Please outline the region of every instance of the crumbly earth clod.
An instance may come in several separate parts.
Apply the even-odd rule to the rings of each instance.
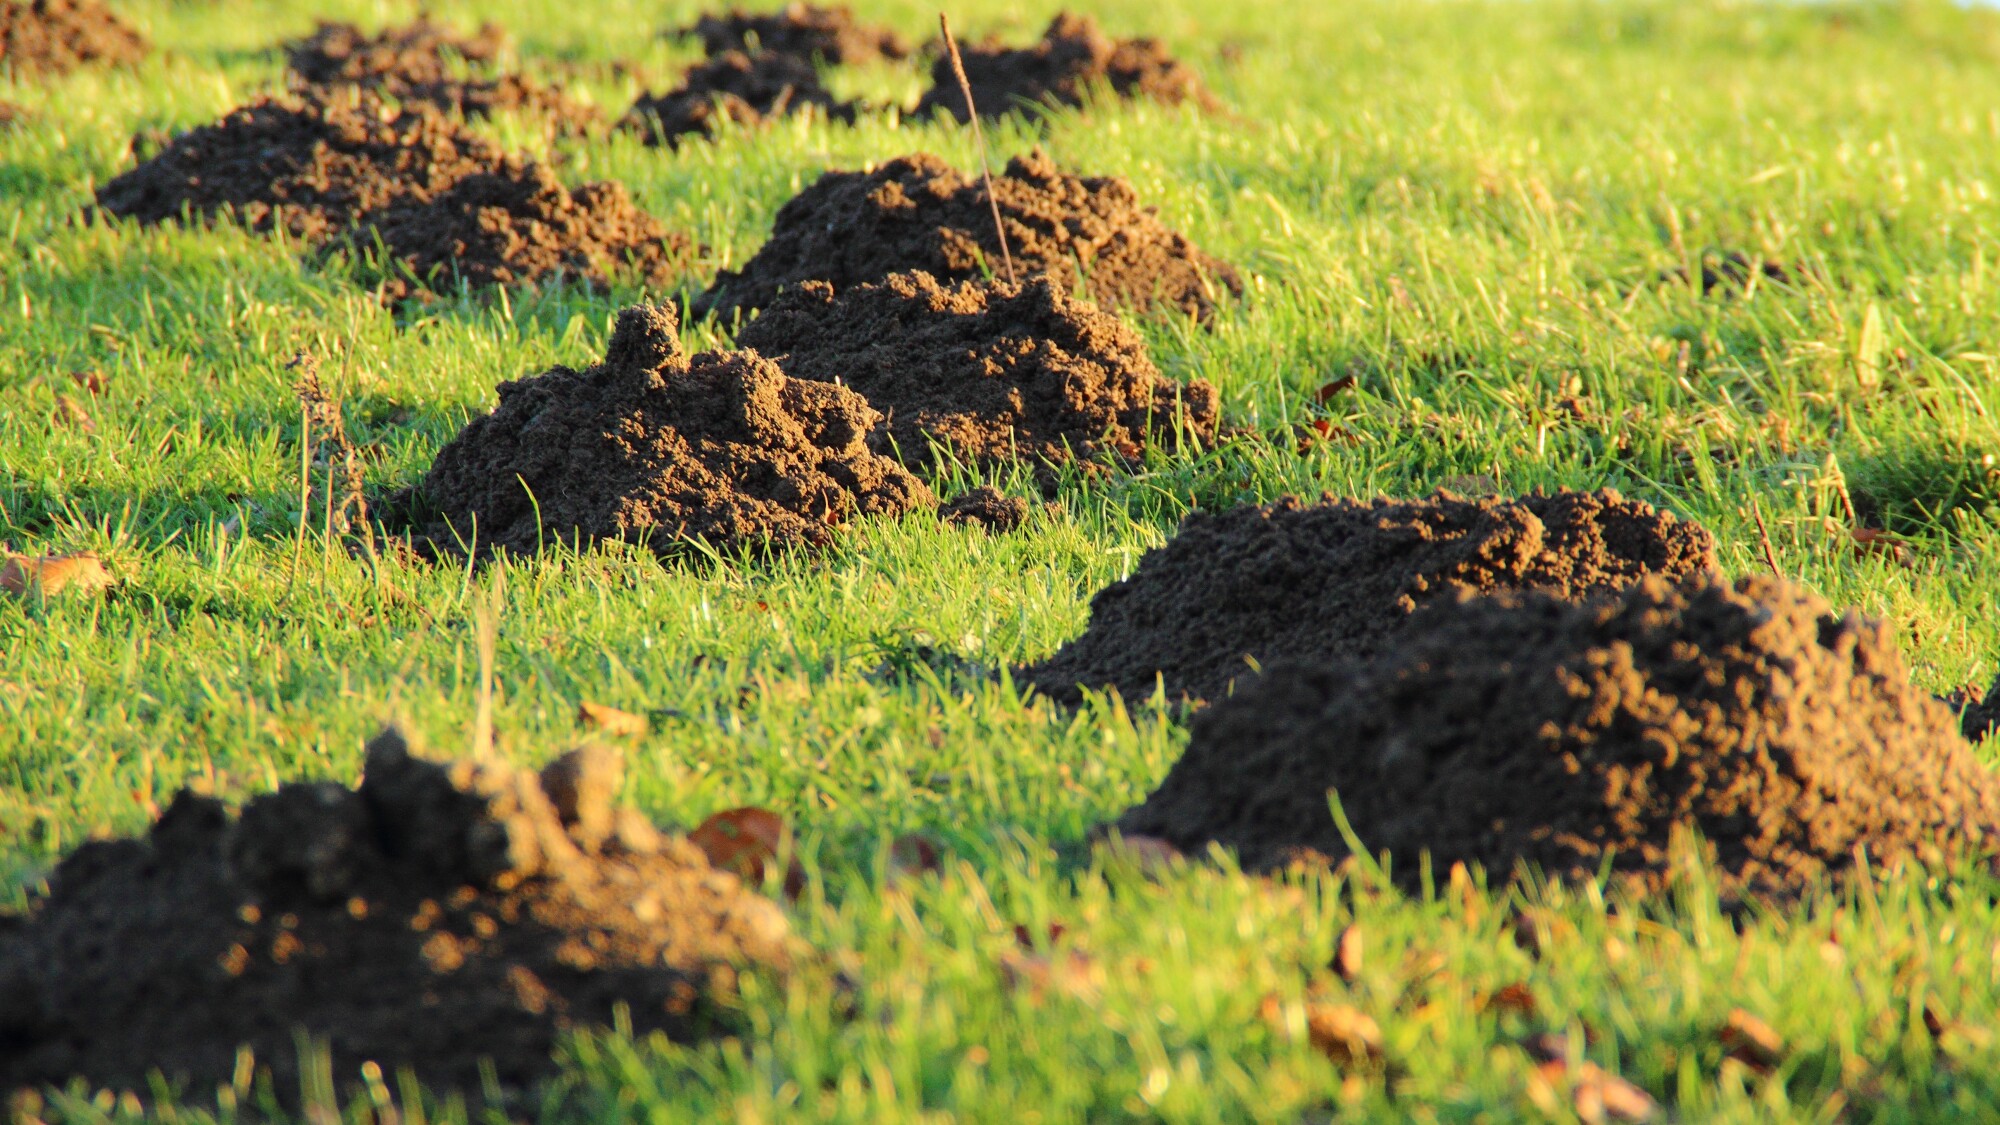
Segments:
[[[0,76],[55,78],[86,66],[128,66],[143,60],[152,48],[146,37],[115,15],[109,8],[92,0],[0,0]]]
[[[1217,104],[1193,69],[1172,56],[1159,41],[1148,38],[1116,40],[1106,35],[1091,17],[1064,12],[1055,16],[1039,41],[1025,48],[1011,48],[995,39],[961,46],[964,70],[980,116],[991,117],[1035,108],[1085,106],[1096,89],[1105,87],[1118,98],[1151,100],[1169,104],[1190,103],[1211,110]],[[944,112],[964,122],[969,119],[961,87],[948,57],[939,57],[932,65],[932,85],[913,112],[918,118]]]
[[[698,39],[709,56],[718,56],[731,51],[755,52],[759,50],[844,65],[903,59],[911,53],[908,44],[891,29],[857,22],[850,7],[844,4],[829,7],[795,1],[776,11],[756,14],[737,7],[725,14],[704,13],[692,24],[669,33],[675,37]]]
[[[753,55],[731,50],[688,70],[680,86],[664,94],[641,96],[621,122],[622,127],[640,134],[648,144],[678,147],[687,138],[713,135],[725,122],[744,127],[762,126],[788,114],[816,112],[834,121],[852,122],[860,110],[857,103],[837,101],[824,86],[812,62],[794,55],[765,50]]]

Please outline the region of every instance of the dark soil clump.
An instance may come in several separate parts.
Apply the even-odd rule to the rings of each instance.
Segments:
[[[1983,698],[1965,699],[1961,717],[1961,731],[1968,740],[1976,742],[1984,741],[1995,726],[2000,726],[2000,679],[1996,679],[1995,683],[1985,692]],[[1975,686],[1968,693],[1977,691]]]
[[[781,909],[709,864],[698,848],[611,804],[622,769],[609,751],[577,750],[537,774],[482,762],[433,763],[412,756],[393,730],[371,741],[359,789],[324,782],[287,784],[231,816],[218,801],[183,792],[144,838],[85,844],[60,865],[26,915],[0,921],[0,1092],[83,1077],[95,1086],[144,1090],[152,1070],[189,1083],[196,1098],[232,1081],[239,1045],[248,1045],[282,1097],[299,1090],[294,1028],[302,1028],[331,1048],[334,1075],[351,1082],[364,1060],[477,1096],[484,1058],[508,1094],[554,1070],[550,1052],[562,1028],[611,1025],[616,1008],[628,1008],[634,1031],[660,1030],[683,1040],[727,1024],[741,970],[785,971],[799,952]]]
[[[1115,687],[1128,701],[1148,698],[1162,683],[1168,700],[1221,700],[1254,669],[1286,661],[1327,662],[1344,657],[1365,658],[1381,650],[1419,607],[1462,590],[1478,593],[1541,588],[1569,600],[1621,587],[1650,574],[1676,580],[1716,568],[1714,541],[1705,528],[1608,490],[1469,500],[1444,491],[1416,501],[1325,499],[1314,505],[1290,498],[1271,505],[1188,515],[1173,540],[1142,557],[1134,573],[1094,596],[1088,629],[1045,661],[1022,670],[1020,679],[1061,702],[1078,702],[1083,688]]]
[[[1096,87],[1107,87],[1120,98],[1145,98],[1169,104],[1190,102],[1207,109],[1216,104],[1193,69],[1172,57],[1161,43],[1148,38],[1114,40],[1104,34],[1090,17],[1064,13],[1055,16],[1041,40],[1028,48],[1012,49],[993,39],[962,48],[963,65],[981,116],[997,116],[1035,106],[1083,106]],[[962,121],[968,120],[963,94],[947,57],[933,62],[931,87],[913,112],[920,118],[942,111]]]
[[[621,126],[641,133],[648,144],[676,146],[686,137],[713,135],[724,122],[750,127],[759,126],[788,114],[818,111],[831,120],[851,122],[859,112],[856,103],[835,101],[811,62],[792,55],[766,51],[751,55],[733,50],[688,70],[680,87],[663,95],[642,95],[623,120]]]
[[[1388,850],[1403,881],[1415,884],[1426,851],[1436,871],[1462,861],[1505,879],[1523,862],[1562,878],[1589,878],[1607,862],[1617,882],[1647,892],[1671,882],[1686,830],[1697,830],[1711,848],[1724,900],[1791,898],[1851,867],[1858,847],[1878,871],[1904,862],[1986,858],[2000,839],[2000,780],[1977,761],[1955,729],[1948,709],[1912,686],[1889,630],[1779,580],[1754,576],[1731,584],[1709,574],[1677,585],[1653,576],[1620,593],[1576,603],[1544,591],[1477,597],[1464,593],[1421,614],[1372,660],[1317,661],[1277,667],[1194,719],[1190,747],[1155,793],[1117,822],[1120,830],[1197,850],[1213,840],[1236,850],[1248,867],[1270,868],[1303,853],[1348,854],[1326,800],[1336,790],[1355,835],[1370,852]]]
[[[947,282],[1006,276],[988,197],[979,175],[964,175],[936,156],[916,153],[863,172],[830,171],[779,209],[771,238],[739,272],[724,271],[695,304],[696,314],[725,316],[767,307],[781,290],[819,279],[839,289],[882,280],[892,273],[921,270]],[[1013,261],[1023,277],[1046,272],[1065,289],[1076,289],[1082,262],[1090,296],[1102,304],[1133,309],[1163,306],[1206,320],[1212,314],[1218,289],[1239,295],[1243,288],[1236,272],[1161,223],[1125,179],[1069,177],[1040,151],[1013,160],[993,184]]]
[[[704,14],[693,24],[670,33],[678,37],[700,39],[708,56],[718,56],[731,51],[763,51],[795,56],[807,60],[820,59],[833,64],[862,64],[885,59],[898,60],[908,57],[911,48],[891,29],[858,23],[848,5],[830,7],[794,2],[775,12],[758,14],[735,8],[725,15]]]
[[[472,288],[538,286],[559,280],[603,289],[622,279],[664,289],[684,271],[698,252],[692,240],[637,208],[623,184],[602,181],[567,190],[544,165],[512,158],[495,170],[472,173],[432,199],[410,199],[371,214],[342,243],[363,252],[379,243],[396,272],[384,287],[391,300],[423,295],[461,283]]]
[[[149,41],[103,5],[86,0],[0,0],[0,74],[57,76],[90,65],[129,65],[141,61],[150,51]]]
[[[105,184],[97,193],[97,205],[108,214],[154,223],[179,220],[186,211],[208,221],[229,213],[258,231],[283,230],[306,241],[318,241],[349,227],[359,216],[392,203],[429,201],[469,175],[502,165],[504,156],[496,146],[427,106],[413,104],[395,113],[368,95],[313,95],[262,100],[231,112],[220,121],[176,136],[152,158]]]
[[[1025,498],[1009,496],[990,486],[981,486],[941,505],[938,513],[946,524],[977,526],[994,533],[1010,533],[1022,526],[1028,516],[1029,504]]]
[[[664,555],[697,536],[719,546],[813,546],[830,540],[835,525],[859,515],[900,513],[937,503],[927,488],[899,465],[868,450],[866,438],[881,416],[848,387],[787,377],[775,363],[750,351],[702,353],[690,359],[680,347],[673,312],[662,305],[621,311],[605,362],[581,372],[560,366],[533,378],[500,384],[498,409],[471,422],[445,447],[405,508],[428,509],[422,531],[434,549],[455,550],[459,541],[473,543],[475,552],[535,552],[544,542],[644,541]]]
[[[498,112],[519,111],[550,116],[565,133],[585,133],[599,123],[595,111],[520,75],[472,76],[462,73],[467,64],[491,64],[502,54],[508,39],[498,27],[489,23],[468,38],[420,15],[413,23],[369,36],[351,24],[321,23],[312,35],[287,46],[290,69],[300,82],[311,88],[357,87],[390,96],[402,102],[421,101],[468,118],[489,117]]]
[[[926,273],[910,273],[836,292],[827,282],[812,282],[791,290],[738,334],[739,345],[773,357],[792,378],[845,383],[887,417],[873,444],[911,464],[928,464],[933,442],[977,464],[994,465],[1021,459],[1042,467],[1138,456],[1149,441],[1207,443],[1216,435],[1219,396],[1205,380],[1182,385],[1163,378],[1146,354],[1142,338],[1115,317],[1069,296],[1043,276],[1014,286],[1001,281],[941,285]]]

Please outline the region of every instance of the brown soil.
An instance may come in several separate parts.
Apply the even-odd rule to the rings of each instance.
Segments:
[[[440,452],[412,501],[431,512],[422,529],[434,548],[448,550],[477,533],[475,551],[533,552],[543,543],[645,538],[662,555],[678,548],[678,540],[700,537],[716,545],[815,545],[830,540],[833,526],[856,515],[899,513],[937,503],[926,487],[893,461],[869,452],[865,439],[881,416],[847,387],[786,377],[776,364],[751,352],[707,352],[689,359],[679,344],[673,312],[662,305],[622,310],[604,362],[581,372],[559,366],[540,376],[500,385],[498,409],[473,421]]]
[[[148,40],[102,5],[86,0],[0,0],[0,74],[31,75],[60,75],[87,65],[130,65],[143,59],[151,50]]]
[[[551,1047],[562,1028],[611,1025],[616,1008],[628,1007],[633,1028],[689,1039],[728,1019],[740,969],[786,970],[799,951],[780,908],[709,865],[698,848],[611,804],[622,769],[610,751],[577,750],[537,774],[482,762],[433,763],[412,756],[393,729],[371,741],[360,788],[301,781],[254,800],[233,818],[218,801],[182,792],[145,838],[86,844],[62,862],[24,917],[0,918],[0,1070],[0,1091],[83,1077],[96,1086],[143,1090],[152,1070],[189,1083],[198,1098],[231,1081],[239,1045],[248,1045],[282,1097],[299,1090],[293,1029],[301,1027],[330,1047],[335,1075],[345,1084],[370,1060],[392,1075],[407,1066],[428,1082],[479,1094],[481,1058],[491,1059],[504,1090],[515,1091],[552,1070]]]
[[[916,153],[863,172],[829,171],[779,210],[769,242],[738,272],[724,271],[695,304],[697,314],[727,316],[768,306],[781,291],[814,280],[829,281],[838,289],[881,280],[893,273],[921,270],[950,282],[1005,275],[988,197],[979,175],[964,175],[936,156]],[[1242,287],[1236,272],[1161,223],[1125,179],[1080,178],[1064,174],[1040,151],[1013,160],[994,183],[1012,259],[1023,277],[1046,272],[1067,290],[1077,287],[1080,261],[1087,273],[1087,290],[1099,303],[1135,309],[1164,306],[1207,320],[1219,289],[1240,295]]]
[[[379,243],[397,272],[384,286],[390,300],[427,295],[462,283],[473,288],[537,286],[561,280],[602,289],[621,279],[664,289],[684,271],[698,252],[691,238],[668,228],[635,205],[624,185],[599,181],[569,191],[541,164],[512,158],[490,171],[474,172],[431,199],[408,199],[371,214],[339,244],[366,252]]]
[[[1965,700],[1961,717],[1961,730],[1966,739],[1977,742],[1984,741],[1994,727],[2000,724],[2000,679],[1996,679],[1995,683],[1987,690],[1982,698]]]
[[[1184,432],[1200,444],[1214,439],[1219,397],[1205,380],[1183,385],[1163,378],[1146,354],[1143,340],[1117,318],[1069,296],[1043,276],[1020,284],[970,281],[946,287],[925,273],[910,273],[837,292],[826,282],[810,282],[789,291],[738,334],[738,345],[772,357],[793,378],[845,383],[887,417],[873,444],[913,465],[928,465],[933,442],[979,465],[1002,464],[1019,458],[1042,467],[1136,455],[1153,439],[1177,444]]]
[[[861,64],[886,59],[899,60],[909,56],[911,48],[890,28],[857,23],[848,5],[830,7],[794,2],[775,12],[756,14],[738,8],[724,15],[704,14],[693,24],[669,33],[677,37],[699,39],[710,57],[733,51],[764,51],[792,55],[807,60],[820,59],[832,64]]]
[[[472,37],[463,37],[421,15],[414,22],[369,36],[353,25],[322,22],[312,35],[287,45],[290,68],[299,81],[309,87],[360,87],[393,97],[402,102],[419,101],[471,118],[489,117],[498,112],[525,112],[550,116],[564,133],[587,133],[600,122],[595,110],[517,74],[475,78],[462,73],[466,64],[490,64],[503,53],[508,39],[498,27],[487,23]]]
[[[1374,660],[1310,661],[1276,668],[1194,719],[1189,749],[1154,794],[1119,820],[1118,829],[1195,849],[1217,840],[1260,869],[1305,852],[1346,855],[1325,795],[1337,790],[1356,836],[1371,852],[1387,849],[1405,883],[1415,883],[1426,850],[1436,871],[1461,860],[1505,879],[1523,861],[1559,877],[1591,877],[1607,861],[1619,882],[1654,891],[1670,880],[1679,835],[1695,828],[1713,850],[1723,897],[1791,897],[1852,864],[1854,848],[1865,848],[1871,865],[1982,856],[2000,842],[2000,780],[1978,762],[1955,731],[1949,710],[1912,686],[1889,630],[1776,579],[1700,576],[1678,586],[1653,576],[1617,594],[1578,603],[1541,591],[1454,599],[1420,615]]]
[[[1022,670],[1018,678],[1061,702],[1078,702],[1082,688],[1115,687],[1129,701],[1148,698],[1162,682],[1168,699],[1220,700],[1253,669],[1284,661],[1323,663],[1344,657],[1365,658],[1381,650],[1420,606],[1462,590],[1485,592],[1539,588],[1572,600],[1658,574],[1674,581],[1716,567],[1713,539],[1705,529],[1608,490],[1469,500],[1441,490],[1431,498],[1415,501],[1324,499],[1315,505],[1289,498],[1268,506],[1189,514],[1172,540],[1142,557],[1134,573],[1094,596],[1087,630],[1048,659]]]
[[[1120,98],[1146,98],[1170,104],[1189,102],[1210,109],[1216,104],[1193,69],[1172,57],[1161,43],[1151,39],[1114,40],[1104,34],[1090,17],[1064,13],[1055,16],[1040,41],[1027,48],[1012,49],[994,39],[962,47],[963,65],[981,116],[997,116],[1035,106],[1084,106],[1096,88],[1107,87]],[[932,85],[913,112],[918,118],[945,111],[962,122],[968,119],[963,94],[948,58],[941,57],[932,64]]]
[[[853,121],[859,109],[856,103],[836,101],[823,84],[812,63],[796,56],[767,51],[752,55],[732,50],[689,70],[678,88],[665,94],[641,96],[620,124],[643,135],[648,144],[676,146],[686,137],[711,135],[724,121],[743,126],[759,126],[788,114],[818,111],[833,121]]]
[[[394,202],[430,200],[469,175],[502,165],[504,155],[496,146],[426,105],[412,105],[394,113],[369,95],[349,92],[261,100],[172,139],[154,157],[103,185],[96,199],[103,211],[149,223],[178,220],[186,210],[205,220],[230,212],[257,231],[281,230],[313,242],[343,230],[361,215]]]
[[[982,486],[973,489],[940,506],[939,513],[946,524],[977,526],[994,533],[1007,533],[1017,530],[1026,520],[1030,506],[1025,498],[1009,496],[990,486]]]

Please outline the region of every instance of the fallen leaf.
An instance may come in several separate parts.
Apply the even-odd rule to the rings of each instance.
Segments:
[[[743,807],[716,813],[704,821],[686,838],[702,850],[714,868],[731,872],[750,883],[762,883],[768,866],[787,848],[791,836],[782,818],[768,810],[755,807]],[[796,897],[804,888],[804,871],[794,858],[785,872],[783,888],[787,897]]]
[[[1760,1074],[1768,1074],[1782,1062],[1785,1053],[1783,1039],[1767,1022],[1741,1008],[1731,1009],[1717,1037],[1726,1049],[1727,1055]]]
[[[1032,950],[1036,944],[1033,932],[1024,924],[1016,924],[1013,929],[1014,936],[1018,945],[1025,950]],[[1063,922],[1058,921],[1049,923],[1046,929],[1046,942],[1052,945],[1063,937],[1067,929]]]
[[[1517,981],[1504,986],[1482,999],[1479,1005],[1482,1011],[1501,1012],[1510,1012],[1526,1017],[1534,1017],[1539,1007],[1532,991],[1526,983]]]
[[[1306,1006],[1305,1019],[1308,1037],[1311,1045],[1337,1064],[1354,1065],[1379,1062],[1383,1056],[1383,1041],[1380,1027],[1371,1016],[1347,1004],[1325,1003],[1311,1003]]]
[[[95,422],[81,404],[68,395],[58,394],[56,398],[56,409],[54,420],[59,424],[70,425],[88,433],[95,433]]]
[[[77,387],[93,397],[103,394],[109,382],[99,369],[69,371],[69,377]]]
[[[1336,975],[1344,982],[1352,983],[1362,971],[1364,956],[1364,939],[1362,929],[1357,924],[1350,924],[1343,929],[1336,940],[1331,966]]]
[[[1910,552],[1909,541],[1884,530],[1872,528],[1852,528],[1850,534],[1855,551],[1864,555],[1883,555],[1900,564],[1908,564]]]
[[[577,720],[580,724],[594,729],[609,736],[636,736],[645,734],[648,729],[648,722],[644,716],[585,700],[580,703]]]
[[[891,884],[938,872],[941,868],[941,850],[931,839],[922,834],[905,834],[896,838],[891,844],[888,865],[888,879]]]
[[[1525,1041],[1522,1046],[1539,1061],[1529,1076],[1529,1095],[1544,1111],[1553,1112],[1558,1104],[1556,1095],[1566,1091],[1573,1114],[1588,1125],[1602,1125],[1606,1122],[1641,1123],[1653,1120],[1659,1106],[1643,1089],[1587,1060],[1570,1063],[1566,1036],[1547,1032]]]
[[[1324,405],[1340,394],[1355,387],[1357,380],[1355,376],[1349,375],[1325,383],[1315,392],[1315,399],[1318,404]]]
[[[89,592],[109,587],[113,581],[94,553],[84,552],[79,554],[32,557],[21,555],[7,555],[0,569],[0,592],[22,597],[34,593],[47,597],[66,589]]]
[[[1046,955],[1014,950],[1002,952],[999,964],[1003,979],[1011,990],[1025,990],[1038,999],[1051,989],[1073,998],[1087,1000],[1095,997],[1101,989],[1104,975],[1100,966],[1087,954],[1078,950]]]

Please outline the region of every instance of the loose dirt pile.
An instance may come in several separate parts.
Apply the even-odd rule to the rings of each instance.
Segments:
[[[1063,12],[1055,17],[1037,44],[1017,50],[991,39],[962,48],[963,64],[980,116],[998,116],[1033,106],[1083,106],[1097,87],[1106,87],[1122,99],[1146,98],[1169,104],[1191,103],[1212,109],[1216,102],[1190,67],[1172,57],[1161,43],[1151,39],[1114,40],[1104,34],[1091,18]],[[961,121],[968,120],[963,95],[948,58],[938,58],[932,66],[932,85],[913,112],[920,118],[944,111]]]
[[[621,311],[604,363],[580,372],[562,366],[536,377],[500,385],[497,410],[473,421],[440,451],[431,470],[403,507],[429,510],[422,532],[434,549],[455,550],[463,540],[479,555],[498,549],[527,553],[555,541],[644,540],[663,555],[696,536],[718,545],[815,545],[829,540],[834,526],[856,515],[903,512],[936,504],[928,489],[895,462],[870,452],[865,438],[881,417],[861,396],[845,387],[792,378],[754,352],[707,352],[690,359],[680,347],[673,312],[662,305]]]
[[[1188,751],[1153,795],[1118,821],[1118,828],[1196,849],[1213,840],[1238,850],[1247,866],[1271,867],[1300,852],[1346,855],[1325,795],[1337,790],[1356,836],[1371,852],[1387,849],[1403,879],[1414,882],[1424,850],[1437,870],[1463,860],[1504,879],[1522,861],[1561,877],[1591,877],[1606,862],[1620,880],[1647,891],[1668,882],[1677,834],[1696,828],[1713,849],[1724,897],[1790,897],[1851,866],[1856,847],[1876,866],[1988,855],[2000,840],[2000,783],[1957,735],[1949,709],[1913,687],[1888,630],[1781,581],[1756,576],[1731,585],[1710,574],[1677,586],[1653,576],[1619,594],[1575,604],[1547,592],[1456,598],[1421,614],[1375,659],[1286,664],[1195,718]]]
[[[830,7],[794,2],[775,12],[757,15],[738,8],[724,15],[704,14],[692,25],[669,32],[674,37],[700,39],[708,56],[718,56],[731,51],[778,53],[835,64],[861,64],[886,59],[899,60],[909,56],[910,48],[892,29],[858,23],[847,5]]]
[[[285,1097],[299,1089],[294,1030],[300,1026],[330,1047],[335,1075],[350,1081],[365,1060],[392,1074],[408,1066],[429,1082],[478,1093],[481,1058],[490,1058],[502,1086],[516,1090],[553,1069],[549,1051],[562,1028],[611,1025],[616,1008],[627,1007],[633,1027],[690,1039],[728,1016],[739,970],[786,970],[797,951],[782,911],[709,863],[687,840],[661,836],[642,816],[611,804],[621,773],[616,755],[598,749],[572,752],[537,775],[485,762],[434,763],[415,758],[392,730],[371,741],[359,790],[328,783],[292,783],[251,802],[233,819],[218,801],[183,792],[145,838],[86,844],[60,865],[27,915],[0,922],[0,1090],[86,1077],[93,1085],[143,1090],[153,1069],[189,1082],[197,1097],[232,1079],[239,1044],[247,1044]]]
[[[620,124],[643,135],[648,144],[677,146],[684,137],[712,135],[725,122],[754,128],[786,115],[817,110],[831,120],[852,122],[859,111],[856,103],[836,101],[824,85],[812,63],[796,56],[766,51],[753,56],[733,50],[688,70],[680,87],[663,95],[642,95]]]
[[[830,171],[779,209],[771,238],[739,272],[723,271],[694,304],[697,315],[729,315],[767,307],[782,290],[820,279],[840,289],[919,269],[947,282],[1006,276],[988,197],[979,175],[964,175],[936,156],[916,153],[863,172]],[[1011,255],[1022,277],[1046,272],[1067,290],[1078,287],[1081,262],[1087,291],[1098,303],[1135,309],[1164,305],[1205,320],[1212,314],[1218,289],[1240,295],[1243,286],[1235,271],[1162,224],[1127,181],[1117,178],[1080,178],[1064,174],[1040,151],[1013,160],[994,185]]]
[[[989,486],[981,486],[941,505],[938,513],[946,524],[977,526],[993,533],[1007,533],[1017,530],[1026,520],[1030,508],[1026,499],[1007,495]]]
[[[148,55],[151,46],[145,37],[115,16],[109,9],[90,0],[0,0],[0,74],[56,76],[90,65],[130,65]]]
[[[1345,657],[1365,658],[1383,649],[1418,607],[1454,594],[1542,588],[1568,600],[1620,587],[1652,574],[1675,581],[1716,567],[1713,539],[1704,528],[1610,491],[1557,493],[1516,499],[1466,499],[1441,490],[1429,499],[1410,501],[1333,499],[1310,505],[1294,498],[1217,513],[1190,513],[1171,542],[1144,555],[1131,577],[1103,589],[1092,600],[1089,627],[1047,660],[1022,670],[1017,677],[1060,702],[1078,702],[1083,688],[1116,687],[1127,700],[1147,699],[1162,682],[1168,699],[1221,700],[1254,669],[1285,661],[1328,662]]]
[[[596,182],[569,191],[541,164],[511,158],[494,170],[472,173],[432,199],[408,199],[375,212],[341,242],[347,249],[367,253],[379,244],[396,273],[384,285],[391,300],[427,295],[462,283],[473,288],[535,286],[562,280],[602,289],[624,279],[660,288],[670,285],[698,253],[693,241],[636,207],[622,183]]]
[[[474,36],[464,37],[420,15],[414,22],[369,36],[353,25],[322,22],[312,35],[287,45],[290,69],[302,85],[321,88],[358,87],[393,97],[401,102],[420,101],[469,118],[489,117],[498,112],[517,111],[548,115],[566,133],[584,133],[599,122],[594,110],[520,75],[474,76],[464,73],[468,66],[491,64],[501,56],[508,39],[496,25],[484,24]]]
[[[185,211],[210,221],[229,212],[256,231],[280,229],[306,241],[318,241],[346,228],[362,215],[395,202],[428,202],[467,176],[502,165],[501,150],[428,106],[413,105],[394,112],[367,94],[310,94],[262,101],[232,111],[219,122],[176,136],[150,159],[105,184],[97,193],[97,205],[106,212],[152,224],[180,219]]]
[[[850,386],[887,417],[871,444],[913,465],[929,464],[933,442],[979,465],[1025,460],[1040,467],[1136,456],[1152,441],[1205,443],[1214,439],[1219,397],[1206,381],[1178,385],[1159,374],[1137,333],[1112,316],[1066,294],[1043,276],[1014,286],[1003,282],[968,282],[946,287],[925,273],[910,273],[836,292],[827,282],[810,282],[788,292],[738,334],[738,345],[774,358],[788,376]]]

